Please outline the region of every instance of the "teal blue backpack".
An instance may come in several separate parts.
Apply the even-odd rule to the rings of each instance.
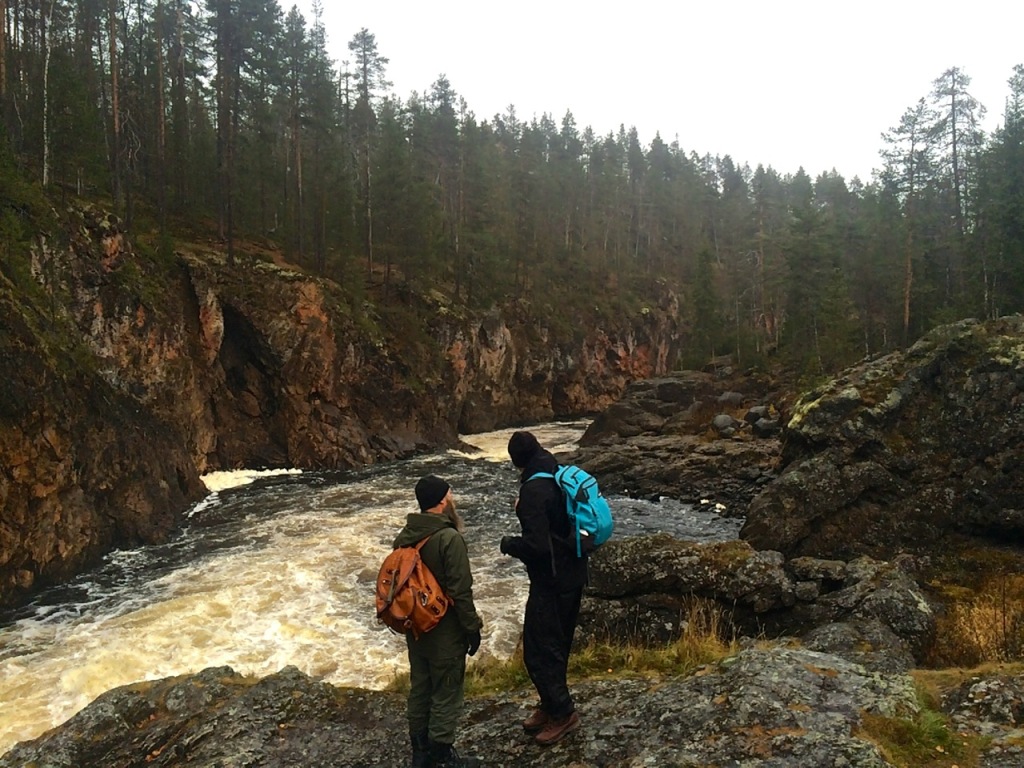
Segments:
[[[578,557],[588,554],[609,539],[612,534],[614,526],[610,507],[606,499],[602,496],[595,478],[578,466],[561,466],[554,474],[543,472],[536,473],[527,480],[542,477],[554,479],[566,498],[566,510],[572,527],[575,533],[576,553]]]

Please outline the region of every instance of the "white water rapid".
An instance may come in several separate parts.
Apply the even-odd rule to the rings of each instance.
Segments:
[[[412,490],[418,476],[431,472],[449,480],[465,522],[478,607],[486,623],[480,655],[509,656],[517,642],[527,586],[523,567],[496,551],[501,536],[519,530],[513,510],[517,476],[504,451],[511,429],[463,438],[479,453],[448,452],[345,473],[254,472],[218,474],[205,478],[211,494],[189,511],[189,526],[169,544],[111,553],[98,568],[63,586],[42,593],[30,604],[0,616],[0,753],[68,719],[104,691],[129,683],[194,672],[225,664],[244,674],[267,675],[291,664],[332,684],[380,688],[406,666],[404,640],[376,624],[373,608],[373,582],[379,565],[408,512],[416,510]],[[690,539],[735,539],[740,522],[667,500],[655,503],[612,497],[617,536],[662,529]],[[573,448],[588,423],[571,421],[532,428],[544,445],[556,452]]]

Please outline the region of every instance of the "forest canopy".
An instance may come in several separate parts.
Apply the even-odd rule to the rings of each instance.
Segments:
[[[404,286],[437,286],[469,308],[486,308],[517,297],[558,312],[604,304],[641,309],[653,280],[677,290],[692,333],[687,356],[694,364],[729,351],[752,363],[773,354],[809,374],[833,371],[863,356],[908,344],[936,324],[965,316],[990,317],[1021,311],[1024,299],[1024,65],[1010,71],[1002,125],[989,135],[979,127],[984,107],[971,96],[969,73],[955,67],[937,74],[931,90],[912,103],[880,140],[880,169],[871,181],[739,165],[729,156],[701,156],[624,126],[603,136],[576,124],[572,113],[522,120],[513,108],[481,120],[441,74],[427,92],[402,98],[388,92],[388,57],[364,28],[348,42],[349,61],[332,61],[318,2],[309,22],[294,8],[258,0],[0,0],[0,95],[6,162],[0,173],[29,178],[49,194],[78,195],[104,201],[134,230],[159,229],[167,238],[204,231],[217,233],[231,261],[240,243],[256,241],[284,252],[292,263],[385,303],[399,301]],[[0,233],[8,249],[32,235],[17,204],[0,209]]]

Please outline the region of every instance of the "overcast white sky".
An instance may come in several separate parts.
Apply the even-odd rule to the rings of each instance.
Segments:
[[[636,127],[645,147],[659,131],[666,143],[677,139],[687,153],[730,155],[739,163],[770,165],[785,175],[802,167],[813,176],[834,168],[849,180],[857,174],[866,182],[877,165],[882,133],[897,124],[904,111],[931,91],[932,81],[955,65],[972,77],[970,92],[988,108],[987,131],[1000,124],[1013,65],[1024,62],[1024,3],[1019,0],[850,0],[842,3],[831,0],[628,0],[624,2],[561,0],[517,0],[506,4],[487,0],[372,0],[362,3],[322,0],[330,51],[337,64],[352,57],[346,45],[361,27],[374,34],[395,94],[406,100],[413,91],[425,93],[442,72],[481,122],[514,105],[521,120],[550,113],[558,125],[570,109],[580,130],[589,125],[601,136],[623,124]],[[312,25],[311,0],[298,0],[298,8]],[[293,0],[280,0],[286,13]]]

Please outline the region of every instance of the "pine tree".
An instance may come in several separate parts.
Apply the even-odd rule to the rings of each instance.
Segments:
[[[501,165],[496,141],[492,127],[486,123],[479,125],[463,101],[460,110],[460,131],[464,172],[463,238],[466,270],[465,283],[467,305],[477,307],[489,307],[500,300],[511,287],[508,281],[508,273],[499,257],[497,235],[500,216],[497,200],[499,195],[497,188]]]
[[[558,202],[558,212],[560,223],[562,256],[559,262],[568,269],[578,266],[581,256],[580,216],[584,189],[584,173],[582,161],[583,146],[572,111],[567,111],[562,119],[552,152],[552,178]]]
[[[823,337],[825,330],[822,305],[827,287],[834,274],[834,266],[828,257],[823,216],[815,204],[812,182],[802,167],[790,181],[788,190],[790,225],[782,237],[782,247],[788,270],[786,319],[784,342],[788,359],[805,374],[819,375],[827,370],[823,347]]]
[[[446,274],[451,276],[454,296],[457,301],[462,300],[464,269],[461,238],[462,232],[463,180],[464,170],[462,166],[460,140],[456,107],[458,98],[447,77],[442,74],[432,85],[425,101],[426,111],[420,124],[420,141],[433,183],[432,187],[434,204],[438,212],[441,229],[436,236],[436,242],[440,244]]]
[[[420,256],[414,244],[421,241],[419,228],[423,218],[415,214],[423,202],[416,199],[417,186],[414,180],[410,146],[407,140],[409,115],[402,103],[389,97],[381,103],[378,124],[379,135],[374,158],[373,177],[378,181],[375,208],[376,252],[383,261],[385,298],[390,294],[395,270],[407,279],[416,272],[415,260]]]
[[[220,235],[226,246],[228,265],[234,265],[234,210],[235,158],[238,118],[238,98],[239,88],[238,77],[243,53],[241,27],[238,0],[207,0],[207,6],[212,15],[216,63],[215,90],[216,96],[217,156]]]
[[[283,171],[286,164],[282,149],[285,138],[281,129],[282,121],[281,99],[284,88],[284,72],[282,64],[288,61],[288,51],[285,45],[282,14],[277,1],[246,0],[241,7],[246,56],[240,71],[239,92],[240,123],[243,129],[238,138],[237,155],[238,161],[237,218],[249,229],[264,235],[276,232],[280,223],[278,199],[286,183]]]
[[[715,272],[716,261],[710,248],[704,247],[697,253],[697,267],[692,290],[691,303],[693,310],[691,321],[693,329],[693,349],[689,354],[691,364],[701,369],[713,357],[720,352],[719,345],[719,338],[722,332],[721,303],[716,287]]]
[[[312,218],[314,259],[315,268],[318,274],[324,274],[326,269],[327,231],[329,194],[328,179],[338,147],[332,140],[340,111],[334,86],[333,63],[327,53],[327,38],[322,16],[321,0],[313,0],[314,23],[312,29],[310,59],[305,89],[312,143],[312,179],[315,207]]]
[[[944,303],[954,309],[954,316],[960,316],[965,288],[964,261],[967,257],[965,240],[971,214],[971,194],[984,134],[980,127],[980,120],[984,117],[985,109],[968,91],[971,80],[961,69],[955,67],[947,70],[934,81],[932,96],[934,122],[931,128],[931,138],[934,143],[939,179],[950,209],[949,216],[952,231],[941,244],[945,257],[941,276],[944,294]]]
[[[884,165],[881,176],[882,182],[900,202],[905,219],[902,340],[907,345],[911,337],[911,313],[916,267],[923,254],[924,229],[921,223],[925,217],[923,201],[927,198],[927,189],[933,182],[935,165],[933,144],[929,141],[932,122],[932,114],[922,98],[901,117],[900,124],[881,136],[888,147],[882,151]]]
[[[980,256],[981,305],[985,316],[991,317],[1024,310],[1024,65],[1017,65],[1008,81],[1010,93],[1006,101],[1003,126],[996,131],[991,144],[981,159],[978,187],[978,227],[971,241],[971,250]]]
[[[364,254],[366,259],[368,281],[372,281],[374,260],[372,158],[374,133],[376,125],[376,116],[374,112],[374,101],[380,92],[391,85],[385,78],[386,65],[390,62],[378,52],[375,36],[363,27],[349,42],[348,47],[354,56],[354,77],[357,99],[351,117],[358,139],[358,147]]]

